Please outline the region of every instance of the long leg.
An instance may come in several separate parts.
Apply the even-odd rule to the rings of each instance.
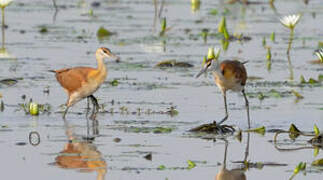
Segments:
[[[91,96],[87,96],[91,98],[95,111],[98,112],[99,108],[99,105],[97,100],[93,95],[89,95]]]
[[[223,122],[227,120],[228,116],[227,106],[226,95],[226,91],[223,91],[224,102],[225,108],[225,114],[226,114],[224,118],[218,123],[217,124],[219,125],[223,123]]]
[[[242,94],[243,94],[245,100],[245,104],[247,112],[248,126],[249,130],[250,128],[250,122],[249,107],[249,103],[244,90],[242,90]]]
[[[96,116],[96,114],[97,114],[99,109],[99,105],[97,99],[92,95],[91,95],[88,97],[92,99],[91,100],[93,104],[93,109],[92,113],[91,118],[92,119],[94,120]]]
[[[69,107],[67,106],[63,114],[63,118],[64,120],[68,111]]]

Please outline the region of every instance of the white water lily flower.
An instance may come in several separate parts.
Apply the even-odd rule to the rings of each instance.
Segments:
[[[208,51],[208,57],[207,55],[208,59],[213,59],[213,57],[216,61],[217,60],[220,54],[220,49],[216,47],[212,48],[211,46]]]
[[[315,53],[318,57],[321,62],[323,62],[323,49],[321,49],[316,52]]]
[[[280,20],[283,25],[288,28],[293,29],[299,21],[301,16],[300,14],[293,14],[295,15],[291,15],[285,16],[282,18]]]
[[[12,3],[13,0],[0,0],[0,8],[2,8],[2,9],[6,7],[7,6]]]

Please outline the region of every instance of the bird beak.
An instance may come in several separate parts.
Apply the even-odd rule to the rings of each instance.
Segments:
[[[196,78],[197,78],[201,75],[206,72],[209,66],[206,64],[204,66],[200,71],[195,77]]]
[[[109,58],[113,58],[117,61],[115,62],[120,62],[120,57],[112,53],[106,54],[106,57]]]

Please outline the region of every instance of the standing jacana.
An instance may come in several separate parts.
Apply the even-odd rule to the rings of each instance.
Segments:
[[[217,124],[219,125],[223,123],[228,117],[226,94],[227,91],[230,90],[238,92],[242,92],[245,100],[246,110],[247,108],[248,128],[250,129],[249,105],[248,99],[247,99],[244,88],[246,84],[247,76],[247,72],[244,65],[247,62],[240,62],[236,60],[225,60],[221,62],[217,60],[219,56],[220,50],[216,48],[213,51],[213,47],[209,49],[208,57],[203,67],[200,72],[196,75],[196,79],[197,78],[208,70],[210,70],[213,74],[216,84],[222,92],[224,98],[225,112],[225,117]],[[216,55],[214,55],[214,51],[216,51]]]
[[[79,101],[87,97],[87,98],[92,100],[92,102],[96,109],[97,112],[99,107],[97,100],[93,95],[105,80],[107,76],[107,68],[104,62],[104,58],[115,58],[120,59],[115,55],[111,52],[108,48],[102,47],[96,50],[97,68],[85,67],[80,67],[68,68],[57,70],[53,70],[56,74],[56,78],[68,95],[68,99],[66,105],[66,110],[64,111],[63,118],[65,118],[67,112],[70,107]]]

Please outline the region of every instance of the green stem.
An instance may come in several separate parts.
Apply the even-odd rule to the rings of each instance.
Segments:
[[[294,28],[291,28],[289,41],[288,44],[287,54],[289,55],[290,54],[291,46],[293,41],[294,35]]]
[[[290,80],[294,80],[293,66],[292,65],[289,52],[287,52],[288,54],[287,55],[289,68],[290,74]]]
[[[4,48],[5,44],[4,46],[5,42],[5,19],[4,8],[1,8],[2,14],[2,49],[4,49]]]

